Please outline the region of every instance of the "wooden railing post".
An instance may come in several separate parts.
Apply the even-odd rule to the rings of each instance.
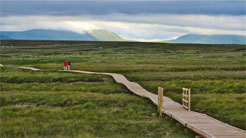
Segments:
[[[163,108],[163,88],[159,87],[158,88],[158,110],[160,114],[160,116],[162,116]]]
[[[189,99],[188,107],[188,111],[192,110],[191,109],[191,89],[189,89],[188,94],[188,101]]]
[[[186,88],[182,88],[183,92],[182,93],[182,106],[189,111],[191,110],[191,89]]]

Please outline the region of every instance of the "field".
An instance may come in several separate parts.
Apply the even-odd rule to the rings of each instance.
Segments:
[[[156,93],[158,85],[164,88],[164,94],[178,102],[181,102],[181,91],[182,87],[191,88],[192,94],[192,110],[205,113],[222,121],[242,129],[246,129],[246,117],[245,113],[246,109],[245,60],[245,45],[206,45],[147,43],[124,42],[120,43],[114,42],[77,42],[55,41],[0,41],[5,46],[0,48],[0,63],[9,67],[1,67],[1,91],[0,100],[1,106],[0,110],[1,120],[0,124],[1,128],[1,137],[15,137],[19,136],[32,137],[161,137],[194,137],[194,133],[190,132],[184,132],[184,128],[176,122],[165,117],[160,118],[157,114],[156,108],[149,100],[138,97],[132,94],[124,87],[114,82],[112,78],[106,76],[96,75],[85,75],[59,72],[63,67],[63,60],[71,60],[73,69],[103,72],[113,72],[120,73],[126,76],[129,80],[137,82],[151,92]],[[30,66],[42,69],[37,72],[20,70],[16,68],[18,66]]]

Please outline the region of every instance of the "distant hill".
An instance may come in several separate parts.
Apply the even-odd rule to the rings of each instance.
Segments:
[[[0,33],[0,40],[13,40],[13,38],[6,36]]]
[[[0,40],[13,40],[11,39],[20,40],[63,40],[90,41],[122,41],[125,39],[123,39],[114,33],[104,30],[94,30],[86,32],[82,34],[70,31],[62,30],[56,30],[38,29],[32,29],[34,30],[22,31],[1,31],[0,34]]]
[[[183,36],[182,36],[174,40],[172,40],[169,42],[176,43],[191,43],[208,44],[245,44],[245,36],[235,35],[204,35],[192,34],[188,34]]]
[[[153,41],[156,43],[171,43],[168,41],[162,40],[164,41]]]
[[[114,33],[106,30],[92,30],[87,32],[98,40],[103,41],[123,41],[125,40],[121,38],[121,37]]]
[[[94,41],[97,39],[87,33],[81,34],[69,31],[61,30],[55,30],[37,29],[33,29],[35,30],[21,31],[10,31],[12,32],[4,31],[0,32],[0,34],[1,34],[7,37],[17,40],[90,40]],[[1,39],[3,39],[2,37]]]

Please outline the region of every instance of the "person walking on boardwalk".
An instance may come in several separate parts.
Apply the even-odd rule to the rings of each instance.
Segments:
[[[64,70],[67,70],[67,61],[64,61]]]
[[[72,69],[71,68],[71,62],[69,60],[67,64],[68,66],[68,70]]]

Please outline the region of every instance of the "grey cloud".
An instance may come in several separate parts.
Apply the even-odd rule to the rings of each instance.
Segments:
[[[82,15],[87,15],[85,14],[94,15],[102,15],[114,13],[133,14],[145,14],[143,13],[152,14],[196,14],[219,15],[245,15],[245,0],[229,0],[223,1],[219,0],[213,1],[189,0],[167,1],[123,1],[85,1],[81,0],[73,1],[67,1],[57,0],[47,1],[33,0],[31,1],[1,1],[1,16],[27,15],[58,15],[62,16],[67,15],[67,16]]]

